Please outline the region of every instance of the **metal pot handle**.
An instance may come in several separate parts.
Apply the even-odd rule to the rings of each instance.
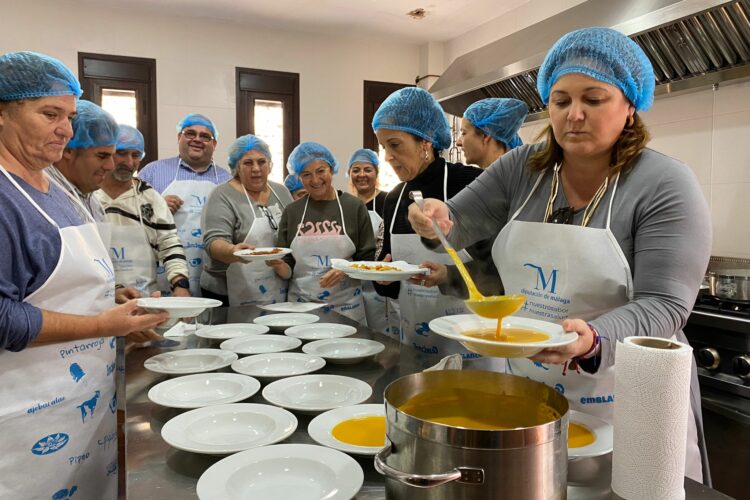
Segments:
[[[392,445],[389,441],[386,446],[375,455],[374,464],[377,471],[381,474],[389,478],[414,487],[423,488],[430,488],[454,481],[462,483],[475,484],[484,484],[484,470],[476,468],[460,467],[455,468],[448,472],[435,474],[418,474],[402,472],[386,464],[386,460],[392,453]]]

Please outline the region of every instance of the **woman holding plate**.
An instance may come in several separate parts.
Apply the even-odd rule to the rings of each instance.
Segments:
[[[234,178],[219,186],[209,195],[206,207],[203,211],[201,225],[205,247],[204,256],[205,265],[201,277],[202,297],[220,299],[225,306],[259,305],[286,301],[287,283],[275,272],[275,268],[285,264],[280,260],[247,262],[234,254],[240,250],[273,246],[283,210],[293,199],[285,186],[268,180],[272,164],[271,152],[267,144],[256,136],[248,134],[235,140],[230,148],[228,162]]]
[[[274,268],[281,278],[290,279],[289,300],[304,302],[323,302],[327,304],[326,311],[333,310],[365,325],[366,323],[361,284],[358,280],[351,279],[342,272],[331,268],[331,260],[336,258],[350,260],[373,260],[375,250],[375,241],[367,209],[363,203],[353,195],[335,190],[332,185],[333,175],[338,172],[339,166],[332,154],[325,146],[314,142],[306,142],[297,146],[290,155],[287,166],[290,174],[298,175],[308,194],[288,206],[282,216],[278,234],[277,246],[292,248],[293,254],[285,257],[285,264]]]
[[[410,207],[410,221],[416,232],[426,238],[435,238],[430,217],[435,219],[457,249],[494,233],[492,256],[508,294],[526,293],[527,301],[517,315],[562,323],[564,330],[578,333],[577,341],[561,347],[545,349],[531,359],[509,359],[508,370],[556,388],[570,400],[572,409],[588,412],[610,422],[613,418],[615,345],[628,336],[650,336],[687,341],[680,328],[686,323],[709,260],[711,245],[711,223],[707,204],[695,176],[686,165],[646,147],[650,136],[637,112],[648,110],[653,102],[655,80],[651,63],[638,45],[623,34],[607,28],[587,28],[564,35],[547,54],[538,76],[538,93],[549,106],[550,123],[543,143],[518,147],[490,166],[480,177],[450,201],[426,200],[423,209]],[[692,479],[709,481],[707,461],[701,459],[702,426],[699,388],[694,364],[691,386],[692,415],[688,423],[686,475]]]

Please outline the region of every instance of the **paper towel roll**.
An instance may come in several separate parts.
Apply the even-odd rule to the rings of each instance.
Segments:
[[[628,500],[681,500],[685,498],[684,485],[685,460],[688,422],[690,415],[690,389],[692,350],[690,346],[673,340],[645,337],[629,337],[616,345],[612,490],[619,496]]]

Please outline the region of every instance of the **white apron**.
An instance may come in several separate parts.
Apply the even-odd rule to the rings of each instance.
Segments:
[[[218,183],[218,174],[214,170],[215,182],[198,180],[178,180],[180,168],[178,163],[177,171],[174,179],[161,194],[165,197],[169,195],[175,195],[181,198],[184,203],[174,215],[174,219],[178,234],[183,245],[188,266],[191,296],[200,297],[200,277],[203,267],[202,261],[204,247],[201,226],[201,215],[208,196],[216,187]],[[159,278],[159,286],[163,296],[171,296],[171,288],[162,265],[158,270]],[[220,168],[214,165],[213,169]]]
[[[398,303],[400,308],[400,326],[401,342],[410,345],[418,352],[442,356],[459,353],[466,359],[480,358],[477,354],[468,351],[455,341],[442,337],[430,331],[428,324],[431,320],[444,316],[469,313],[462,299],[441,294],[438,287],[425,287],[401,280]],[[415,234],[392,234],[397,212],[408,183],[405,183],[399,195],[389,229],[391,241],[391,253],[393,261],[402,260],[412,264],[418,264],[427,260],[449,265],[453,264],[448,254],[431,251],[424,247],[419,236]],[[444,165],[444,186],[443,201],[447,201],[448,166]],[[458,253],[463,263],[472,260],[467,252],[462,251]]]
[[[226,272],[227,292],[230,306],[255,305],[261,305],[287,301],[287,282],[278,277],[274,269],[266,265],[265,261],[245,263],[233,263],[229,265]],[[267,217],[258,218],[255,213],[255,207],[243,185],[243,190],[246,196],[254,220],[243,242],[260,247],[271,247],[275,246],[276,232],[271,226]],[[281,211],[277,205],[267,207],[275,221],[281,221]],[[280,203],[281,200],[269,184],[269,189]]]
[[[620,175],[615,178],[607,212],[605,228],[594,228],[575,225],[520,221],[516,219],[543,179],[543,172],[538,178],[530,194],[496,238],[492,251],[493,260],[498,269],[507,294],[524,293],[527,297],[525,305],[515,315],[559,323],[568,318],[577,318],[588,321],[631,301],[633,296],[632,274],[627,260],[610,228],[611,213]],[[581,370],[569,369],[563,375],[563,365],[545,364],[522,358],[508,359],[508,372],[536,380],[556,389],[568,399],[572,409],[597,416],[611,424],[613,417],[615,366],[601,367],[594,375]],[[688,463],[697,456],[697,469],[688,475],[700,481],[702,474],[695,422],[691,415],[689,426]],[[615,349],[609,338],[602,337],[603,349]]]
[[[309,200],[309,194],[295,238],[290,245],[296,262],[289,288],[289,301],[327,303],[324,313],[332,310],[362,324],[366,324],[366,319],[360,281],[345,276],[338,284],[331,288],[322,288],[319,283],[320,278],[331,269],[331,258],[351,259],[357,249],[346,233],[344,214],[337,192],[335,192],[341,218],[341,227],[333,220],[330,225],[333,230],[326,230],[323,224],[304,223]],[[303,232],[305,227],[310,227],[309,231]],[[315,226],[321,226],[322,230]]]
[[[372,281],[363,281],[362,286],[367,323],[368,327],[380,333],[388,333],[389,322],[388,317],[387,299],[377,294],[374,288]],[[373,209],[368,212],[375,238],[377,239],[380,226],[383,220],[376,211],[377,195],[373,200]]]
[[[3,433],[0,457],[0,498],[66,498],[74,493],[76,500],[117,499],[117,473],[118,475],[115,379],[115,337],[102,337],[26,348],[20,352],[0,351],[0,427]],[[62,244],[59,261],[51,276],[39,289],[23,300],[27,303],[48,311],[84,315],[96,315],[114,306],[114,270],[92,220],[84,225],[59,229]],[[2,173],[53,226],[57,225],[1,166]]]
[[[131,225],[121,225],[111,224],[112,243],[110,247],[110,256],[114,267],[117,283],[138,289],[144,297],[150,296],[152,292],[157,291],[156,257],[147,237],[143,221],[137,189],[134,184],[133,189],[141,227],[137,228]]]

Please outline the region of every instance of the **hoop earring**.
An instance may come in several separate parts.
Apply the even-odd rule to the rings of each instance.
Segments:
[[[628,128],[632,128],[634,124],[634,117],[633,115],[629,115],[628,122],[627,124]]]

